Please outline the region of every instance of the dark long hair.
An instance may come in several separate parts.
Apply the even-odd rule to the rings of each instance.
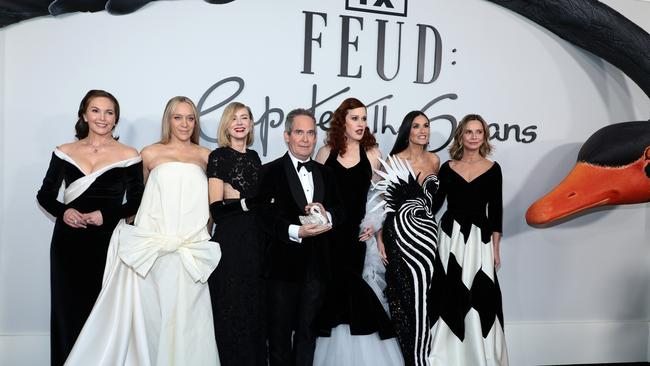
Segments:
[[[348,112],[350,110],[362,107],[367,108],[362,102],[355,98],[346,98],[334,112],[327,135],[325,142],[332,150],[337,151],[339,155],[344,155],[346,151],[345,120]],[[376,139],[370,131],[368,127],[366,126],[363,136],[359,143],[363,147],[365,152],[378,145],[377,144]]]
[[[119,104],[116,98],[110,93],[103,90],[89,90],[81,101],[78,112],[78,119],[75,125],[75,129],[76,133],[75,135],[77,139],[82,139],[88,136],[89,130],[88,123],[84,120],[83,115],[87,109],[89,104],[91,100],[97,97],[103,97],[108,98],[112,102],[114,106],[115,118],[115,127],[119,121],[120,113],[120,109]]]
[[[428,117],[421,111],[415,110],[406,114],[398,130],[398,133],[394,144],[391,150],[389,155],[394,155],[399,153],[403,151],[408,147],[409,143],[409,138],[413,122],[416,117],[421,116],[425,118],[429,121]]]

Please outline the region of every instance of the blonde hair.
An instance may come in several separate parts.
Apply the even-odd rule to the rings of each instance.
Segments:
[[[489,126],[481,116],[477,114],[467,114],[460,122],[454,132],[453,141],[449,149],[450,157],[455,160],[461,160],[464,154],[463,135],[467,124],[472,121],[479,121],[482,125],[484,132],[484,141],[479,150],[479,154],[483,157],[490,155],[493,149],[493,148],[489,141]]]
[[[176,108],[181,103],[187,103],[191,108],[195,118],[195,122],[190,140],[194,144],[199,144],[200,128],[199,115],[198,111],[193,101],[187,97],[183,96],[177,96],[172,98],[167,102],[162,119],[162,127],[160,143],[165,144],[170,143],[172,134],[171,131],[171,118]]]
[[[238,102],[232,102],[226,106],[221,117],[217,134],[217,141],[220,146],[231,146],[230,136],[228,132],[229,127],[236,112],[241,109],[246,109],[250,117],[251,125],[246,140],[246,145],[249,146],[253,143],[254,135],[254,122],[251,110],[248,106]]]

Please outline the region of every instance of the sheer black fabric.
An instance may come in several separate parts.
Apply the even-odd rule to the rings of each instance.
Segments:
[[[212,240],[220,244],[222,252],[221,261],[209,279],[216,339],[221,366],[245,366],[266,365],[265,293],[262,272],[262,263],[264,252],[263,241],[258,227],[255,210],[251,204],[250,211],[237,210],[220,210],[227,213],[213,216],[215,227]],[[220,179],[240,192],[241,198],[252,198],[258,194],[258,180],[261,164],[258,154],[252,150],[241,153],[229,147],[220,147],[210,154],[207,170],[208,177]],[[219,203],[225,207],[241,207],[239,200],[227,200]]]
[[[256,151],[247,149],[244,153],[235,150],[229,147],[221,147],[214,150],[210,155],[207,169],[207,173],[208,178],[217,178],[229,184],[240,193],[241,198],[245,198],[254,197],[258,189],[258,183],[261,166],[261,161]]]

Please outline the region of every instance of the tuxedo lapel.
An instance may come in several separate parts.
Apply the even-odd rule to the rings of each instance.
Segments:
[[[314,193],[312,202],[318,202],[322,203],[324,198],[324,190],[325,192],[324,185],[325,185],[323,177],[321,170],[321,166],[314,162],[314,167],[312,171],[312,176],[314,187]]]
[[[299,179],[297,173],[289,156],[287,152],[283,158],[283,163],[285,172],[290,190],[295,202],[298,206],[302,212],[307,204],[307,201]]]

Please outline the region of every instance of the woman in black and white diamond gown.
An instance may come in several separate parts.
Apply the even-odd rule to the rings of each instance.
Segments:
[[[432,366],[458,366],[465,365],[488,366],[508,366],[508,360],[504,334],[501,295],[496,270],[500,264],[499,248],[502,229],[502,178],[500,166],[486,158],[492,149],[488,141],[488,126],[480,115],[468,115],[462,119],[454,133],[454,139],[450,148],[450,160],[442,165],[439,173],[440,187],[435,199],[436,208],[447,198],[447,210],[441,218],[438,242],[438,251],[446,274],[444,290],[440,298],[442,302],[441,317],[435,325],[433,346],[430,358]]]
[[[161,142],[146,147],[141,153],[146,177],[148,176],[142,200],[133,226],[121,221],[113,233],[109,246],[102,288],[96,303],[67,360],[65,365],[130,366],[172,365],[181,366],[219,366],[219,361],[214,334],[210,297],[207,279],[218,263],[221,255],[219,245],[211,241],[207,228],[209,215],[207,178],[205,172],[209,150],[198,145],[199,137],[199,114],[193,102],[185,97],[174,97],[167,104],[163,118]]]

